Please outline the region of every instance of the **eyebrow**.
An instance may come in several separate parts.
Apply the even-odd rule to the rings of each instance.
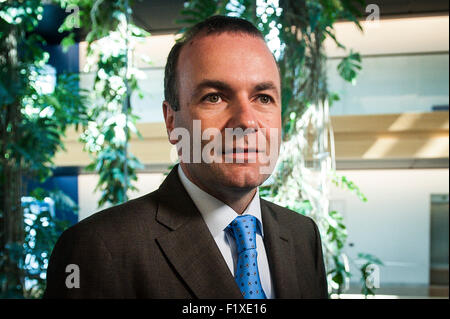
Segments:
[[[203,89],[208,88],[214,88],[221,91],[232,91],[231,87],[227,84],[224,82],[216,80],[204,80],[201,82],[196,86],[192,95],[193,97],[198,95]]]
[[[206,88],[214,88],[218,90],[228,92],[232,91],[232,90],[231,86],[226,83],[222,81],[216,80],[204,80],[201,82],[196,86],[192,95],[193,97],[198,95],[201,91],[202,90]],[[272,90],[278,93],[278,90],[275,84],[271,81],[265,81],[267,82],[262,82],[255,85],[254,90],[255,91],[259,91]]]
[[[255,87],[255,91],[273,90],[277,92],[278,94],[278,90],[274,83],[270,81],[266,81],[268,82],[263,82],[256,85]]]

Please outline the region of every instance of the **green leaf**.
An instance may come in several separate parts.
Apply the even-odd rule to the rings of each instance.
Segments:
[[[66,53],[71,46],[75,44],[75,35],[74,33],[70,33],[68,36],[64,37],[62,41],[61,42],[62,47],[63,51],[64,52]]]
[[[340,75],[343,79],[354,84],[358,73],[362,68],[361,63],[361,57],[359,53],[354,53],[352,50],[349,55],[343,58],[341,62],[339,63],[337,68]]]

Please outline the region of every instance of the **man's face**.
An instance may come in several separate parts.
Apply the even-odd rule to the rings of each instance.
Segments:
[[[178,65],[179,110],[175,112],[165,103],[164,112],[168,131],[178,127],[186,128],[193,137],[193,120],[201,120],[201,133],[210,128],[218,129],[222,137],[222,152],[218,155],[223,160],[217,164],[217,159],[211,163],[180,163],[190,178],[205,188],[217,187],[253,189],[263,183],[270,173],[262,173],[261,167],[270,164],[261,162],[257,152],[264,152],[267,156],[271,148],[269,143],[276,144],[275,160],[278,153],[281,134],[281,102],[279,73],[273,57],[262,39],[244,34],[223,33],[218,35],[201,36],[184,46],[179,56]],[[225,141],[226,128],[246,130],[247,134],[236,139],[231,144]],[[270,141],[270,130],[276,130],[278,137],[274,140]],[[257,139],[264,139],[265,147],[257,147]],[[204,139],[201,143],[202,147],[210,141]],[[178,141],[170,140],[173,144]]]

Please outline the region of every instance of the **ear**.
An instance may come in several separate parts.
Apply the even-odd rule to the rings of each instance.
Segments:
[[[164,101],[162,105],[167,134],[168,134],[169,142],[173,145],[174,145],[179,141],[177,140],[172,140],[170,139],[170,135],[175,126],[175,112],[167,101]]]

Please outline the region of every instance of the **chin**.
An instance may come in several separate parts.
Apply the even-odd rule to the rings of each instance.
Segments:
[[[229,163],[225,164],[220,164],[214,169],[217,173],[216,177],[222,180],[217,182],[227,187],[240,188],[245,188],[252,189],[257,187],[261,185],[268,177],[268,175],[264,175],[260,173],[259,165],[255,164],[246,164]]]

